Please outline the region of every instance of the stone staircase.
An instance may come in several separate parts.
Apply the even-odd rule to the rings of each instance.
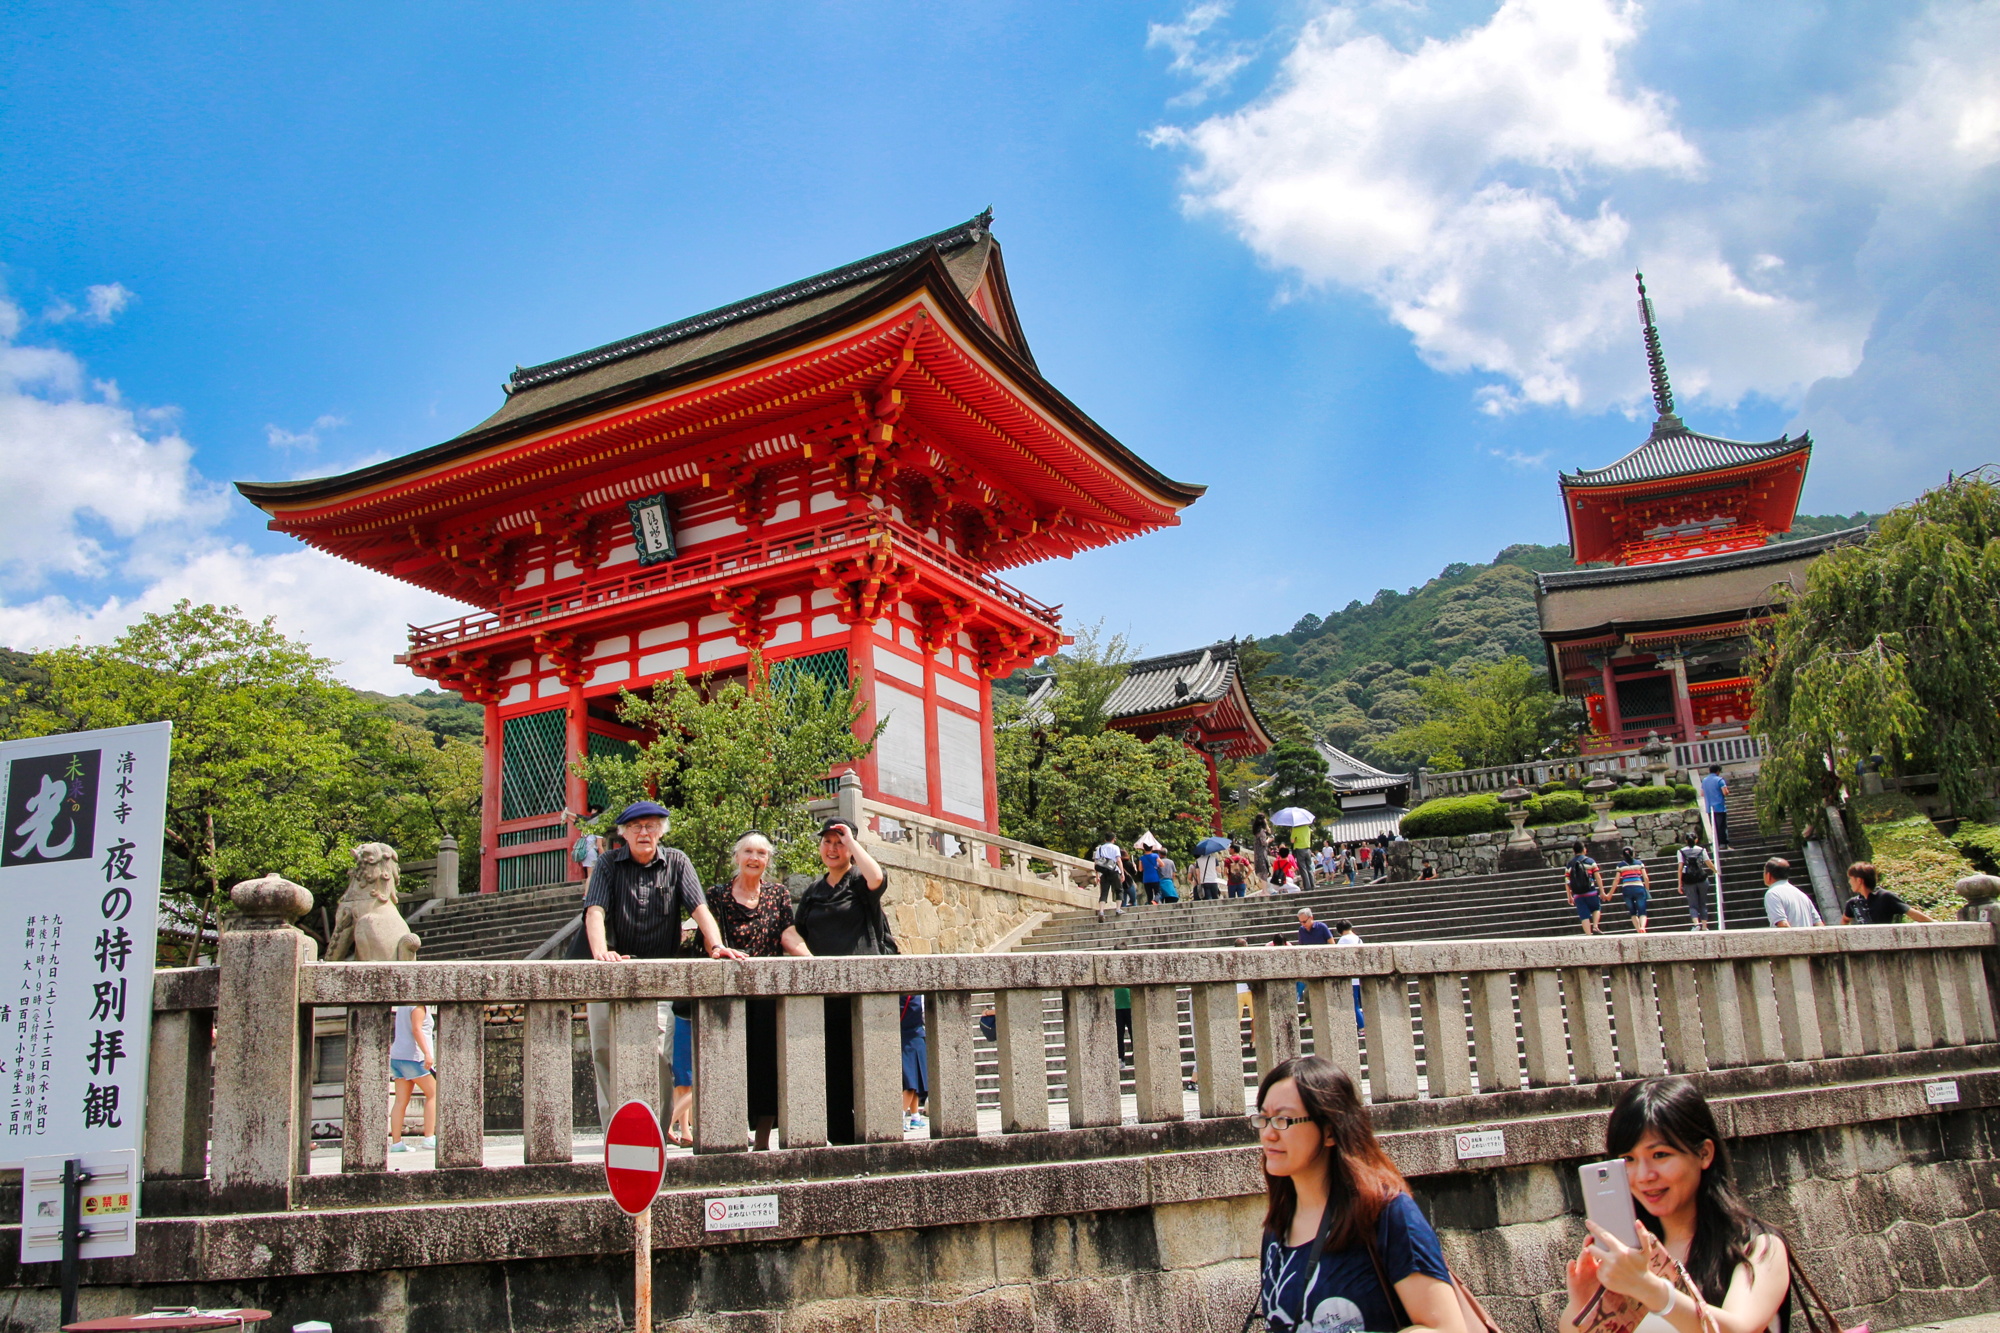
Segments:
[[[522,960],[570,923],[582,911],[582,884],[560,884],[493,894],[476,894],[441,900],[411,925],[423,942],[419,956],[422,961]]]
[[[1541,869],[1421,881],[1323,885],[1306,893],[1136,907],[1099,923],[1094,912],[1065,912],[1052,917],[1023,941],[1018,951],[1108,950],[1228,947],[1239,937],[1261,947],[1277,933],[1296,940],[1297,910],[1307,906],[1324,923],[1349,920],[1364,941],[1372,943],[1575,935],[1580,928],[1565,899],[1562,870]],[[1767,837],[1756,830],[1752,782],[1731,783],[1728,797],[1732,828],[1738,830],[1734,849],[1724,853],[1721,867],[1726,925],[1735,928],[1764,927],[1762,865],[1770,856],[1783,855],[1793,863],[1795,882],[1807,885],[1803,856],[1788,833]],[[1672,856],[1646,860],[1652,882],[1649,930],[1685,930],[1690,924]],[[1602,923],[1612,933],[1631,929],[1621,898],[1608,892]]]

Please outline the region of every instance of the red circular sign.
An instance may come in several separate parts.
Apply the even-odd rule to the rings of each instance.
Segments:
[[[614,1201],[626,1213],[634,1216],[647,1210],[658,1193],[664,1173],[665,1143],[656,1114],[646,1102],[637,1099],[626,1102],[615,1111],[606,1134],[604,1163],[608,1189]]]

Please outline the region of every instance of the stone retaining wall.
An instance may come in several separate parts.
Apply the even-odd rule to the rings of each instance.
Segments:
[[[1414,880],[1428,860],[1442,877],[1492,874],[1499,870],[1499,855],[1511,834],[1505,831],[1446,837],[1419,838],[1391,844],[1389,861],[1392,881]],[[1685,833],[1701,831],[1699,813],[1692,807],[1655,811],[1613,812],[1613,821],[1621,835],[1644,858],[1668,856],[1683,843]],[[1572,841],[1590,838],[1593,821],[1527,828],[1535,839],[1548,868],[1559,869],[1568,862]]]
[[[890,882],[883,904],[900,949],[907,954],[984,953],[1017,932],[1023,932],[1055,912],[1086,907],[1093,901],[1088,892],[1026,879],[961,858],[949,859],[927,855],[911,847],[871,839],[865,846],[884,868]]]

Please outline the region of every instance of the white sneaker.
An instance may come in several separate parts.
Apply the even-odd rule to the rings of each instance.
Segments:
[[[905,1116],[904,1124],[905,1130],[921,1130],[927,1128],[927,1121],[922,1115],[912,1113]]]
[[[413,1151],[409,1144],[399,1140],[390,1145],[388,1151],[391,1153],[405,1153]]]
[[[436,1147],[436,1136],[427,1136],[422,1139],[423,1147],[427,1150],[434,1150]]]

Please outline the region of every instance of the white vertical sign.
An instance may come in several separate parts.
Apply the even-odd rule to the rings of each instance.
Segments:
[[[171,724],[161,723],[0,743],[0,792],[5,794],[5,821],[0,827],[0,1144],[0,1166],[16,1166],[28,1159],[138,1150],[142,1141]]]

